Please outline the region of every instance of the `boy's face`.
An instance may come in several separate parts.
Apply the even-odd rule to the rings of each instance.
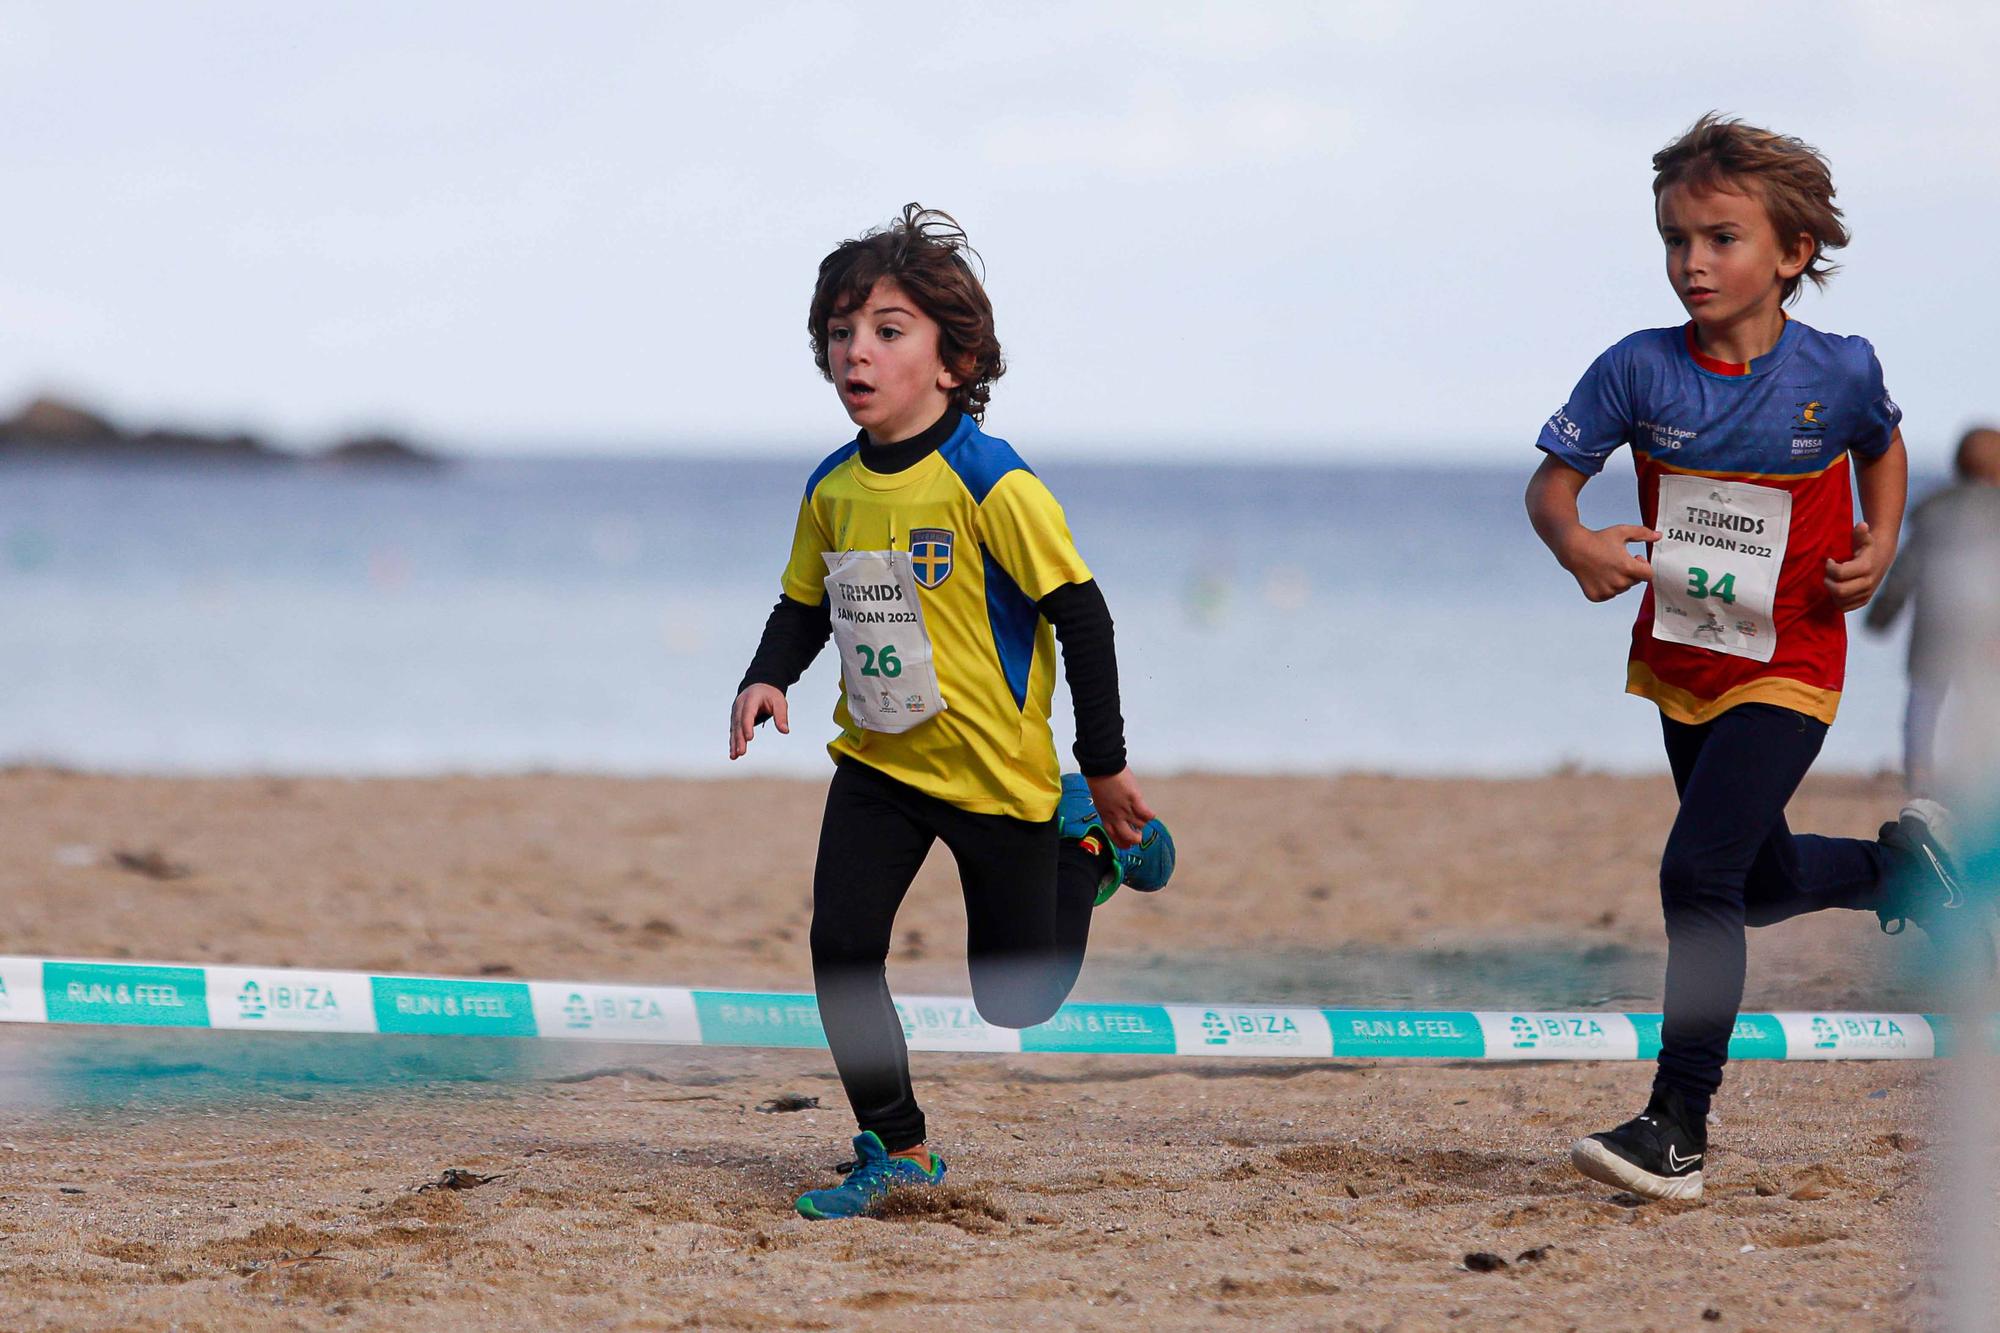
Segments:
[[[940,328],[892,278],[878,280],[861,306],[827,321],[828,362],[833,384],[848,415],[876,443],[894,443],[916,436],[943,416],[960,379],[946,367],[940,355]]]
[[[1784,282],[1801,274],[1814,253],[1809,236],[1780,239],[1761,200],[1751,194],[1725,189],[1697,192],[1680,183],[1663,190],[1657,202],[1657,222],[1664,245],[1667,276],[1692,320],[1702,329],[1729,327],[1746,316],[1776,313],[1781,305]]]

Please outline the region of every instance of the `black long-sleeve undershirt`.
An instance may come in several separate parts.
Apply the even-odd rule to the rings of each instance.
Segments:
[[[1127,764],[1114,641],[1114,623],[1102,591],[1094,579],[1080,584],[1069,584],[1052,591],[1037,603],[1038,610],[1052,625],[1061,647],[1062,661],[1075,712],[1076,736],[1074,751],[1081,772],[1088,777],[1110,776],[1123,770]]]
[[[1100,588],[1092,581],[1060,587],[1037,602],[1037,609],[1051,623],[1060,644],[1064,672],[1074,704],[1076,728],[1075,756],[1085,776],[1107,776],[1123,770],[1127,763],[1116,661],[1114,623]],[[831,636],[830,601],[810,606],[782,594],[767,620],[763,635],[738,690],[760,683],[785,691],[801,677]]]
[[[769,615],[759,643],[739,688],[739,692],[753,684],[764,684],[786,692],[813,662],[831,635],[830,599],[813,606],[782,595]]]

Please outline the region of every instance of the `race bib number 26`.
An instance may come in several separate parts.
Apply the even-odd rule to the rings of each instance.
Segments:
[[[864,729],[884,733],[901,733],[928,721],[946,708],[936,680],[931,645],[907,551],[825,552],[831,624],[840,659],[849,715]]]

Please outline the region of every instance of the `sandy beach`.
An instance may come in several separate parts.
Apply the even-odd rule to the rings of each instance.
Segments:
[[[951,1182],[884,1220],[809,1225],[789,1211],[796,1190],[829,1181],[853,1128],[824,1053],[24,1027],[0,1032],[0,1323],[8,1327],[935,1327],[1217,1327],[1443,1328],[1918,1327],[1940,1311],[1928,1185],[1938,1171],[1937,1070],[1926,1064],[1741,1064],[1720,1096],[1704,1203],[1638,1206],[1570,1173],[1568,1140],[1628,1117],[1643,1100],[1649,1069],[1634,1064],[1204,1063],[1166,1058],[918,1055],[916,1072]],[[823,784],[537,777],[391,780],[113,778],[31,769],[0,773],[0,952],[807,990],[808,879]],[[1663,947],[1653,866],[1672,806],[1667,780],[1577,773],[1530,780],[1150,778],[1146,792],[1177,830],[1181,869],[1166,894],[1120,895],[1100,913],[1078,998],[1241,1000],[1392,1006],[1656,1007]],[[1868,914],[1832,913],[1753,935],[1747,1007],[1925,1007],[1920,938],[1884,939]],[[941,852],[905,906],[890,973],[900,991],[963,994],[962,910]],[[1888,780],[1833,776],[1813,779],[1791,810],[1799,829],[1868,836],[1898,798]],[[493,1178],[471,1188],[418,1190],[450,1168]],[[819,1110],[759,1112],[785,1093],[819,1098]],[[1468,1271],[1475,1251],[1505,1258],[1498,1272]]]

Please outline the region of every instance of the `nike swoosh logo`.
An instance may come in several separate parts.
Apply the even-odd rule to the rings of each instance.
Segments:
[[[1964,901],[1964,895],[1957,882],[1930,847],[1924,845],[1921,849],[1933,872],[1942,883],[1946,891],[1945,909],[1960,907]]]
[[[1678,1149],[1670,1145],[1666,1160],[1671,1170],[1676,1172],[1702,1161],[1702,1153],[1683,1158],[1678,1153]]]

